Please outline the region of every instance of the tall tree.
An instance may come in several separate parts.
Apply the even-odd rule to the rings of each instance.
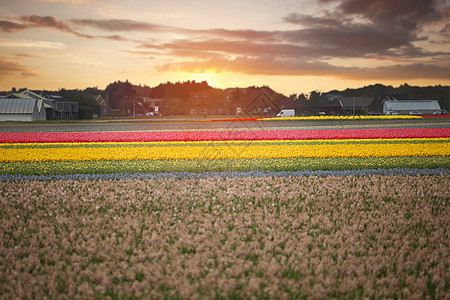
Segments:
[[[308,101],[318,102],[322,96],[323,94],[320,92],[316,91],[312,91],[309,95],[309,97]]]
[[[118,81],[108,85],[105,91],[106,96],[109,100],[109,105],[111,109],[120,109],[123,114],[127,112],[126,111],[132,104],[132,98],[135,94],[135,90],[133,89],[133,85],[127,81],[125,82]]]
[[[57,93],[62,97],[79,103],[79,112],[78,117],[81,119],[92,119],[94,114],[100,116],[101,112],[101,107],[95,100],[94,95],[84,91],[78,90],[68,90],[62,89]],[[91,92],[94,90],[86,89]]]
[[[91,95],[84,93],[78,93],[72,100],[79,102],[79,118],[82,119],[92,119],[94,114],[97,114],[99,117],[101,113],[101,108],[99,104],[96,103],[94,97]]]
[[[441,109],[445,109],[448,111],[450,111],[450,95],[449,91],[444,89],[443,87],[439,86],[435,91],[435,92],[432,97],[433,99],[438,100],[438,101],[440,105]]]

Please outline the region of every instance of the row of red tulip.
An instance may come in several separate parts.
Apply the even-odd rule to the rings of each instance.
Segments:
[[[147,142],[170,141],[218,141],[241,140],[300,140],[323,139],[367,139],[390,138],[450,138],[450,128],[416,128],[414,129],[369,129],[347,130],[263,130],[241,131],[179,131],[125,132],[36,132],[14,133],[0,133],[0,143],[48,143],[71,142]]]

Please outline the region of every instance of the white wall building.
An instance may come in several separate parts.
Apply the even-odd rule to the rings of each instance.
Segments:
[[[42,99],[22,98],[24,99],[14,98],[4,98],[0,100],[0,121],[46,121],[46,113],[43,100]]]

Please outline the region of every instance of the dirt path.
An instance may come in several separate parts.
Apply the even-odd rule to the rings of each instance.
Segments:
[[[238,121],[206,122],[202,120],[170,119],[166,119],[135,121],[87,121],[36,123],[20,123],[0,122],[0,132],[70,132],[74,131],[83,132],[110,131],[174,131],[197,130],[277,130],[279,129],[290,130],[332,129],[359,129],[382,128],[450,128],[450,118],[444,119],[423,119],[401,120],[350,120],[328,121]]]

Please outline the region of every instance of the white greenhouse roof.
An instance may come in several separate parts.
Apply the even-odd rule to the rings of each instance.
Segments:
[[[36,101],[36,99],[20,99],[16,98],[10,99],[4,98],[6,99],[0,99],[0,114],[32,114],[33,112]]]
[[[387,101],[383,104],[385,104],[387,109],[391,111],[414,111],[429,110],[433,110],[437,111],[441,109],[439,104],[437,100],[401,100],[399,101]]]

